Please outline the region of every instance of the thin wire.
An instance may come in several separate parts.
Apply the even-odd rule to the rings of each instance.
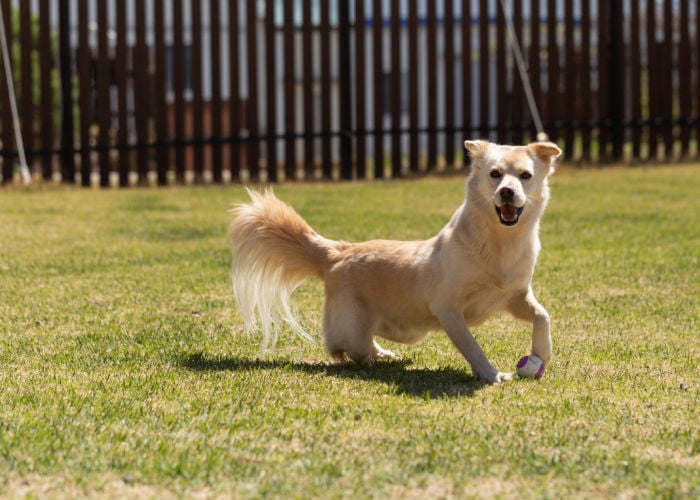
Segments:
[[[500,0],[505,19],[511,47],[523,86],[528,105],[537,133],[537,139],[540,141],[548,141],[548,136],[545,131],[534,96],[521,48],[512,20],[509,9],[506,8],[506,0]],[[538,15],[534,13],[531,15]]]
[[[1,46],[9,98],[14,130],[20,165],[20,173],[24,184],[28,186],[31,182],[31,175],[27,164],[16,101],[16,97],[13,78],[6,32],[5,27],[5,18],[1,3],[0,6],[0,42]]]

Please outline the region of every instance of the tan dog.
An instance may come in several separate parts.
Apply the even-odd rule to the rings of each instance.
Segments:
[[[252,202],[235,207],[231,230],[233,290],[248,332],[260,318],[265,346],[274,345],[279,325],[284,321],[302,335],[309,337],[298,324],[289,307],[290,294],[306,278],[315,277],[325,282],[325,301],[323,317],[323,335],[328,352],[336,360],[349,359],[367,365],[380,358],[396,358],[392,352],[382,349],[373,338],[380,337],[396,342],[412,344],[422,340],[430,331],[442,328],[469,363],[475,375],[494,384],[511,379],[511,374],[499,372],[489,361],[469,329],[482,323],[497,311],[506,310],[516,317],[533,323],[531,351],[546,363],[551,359],[550,319],[547,312],[536,300],[530,285],[540,246],[538,234],[539,221],[549,198],[547,179],[561,150],[553,143],[533,143],[527,146],[502,146],[483,141],[464,141],[472,157],[472,169],[466,184],[466,198],[449,222],[435,237],[424,241],[397,241],[379,240],[356,243],[329,240],[316,233],[293,209],[276,198],[270,190],[260,194],[249,190]]]

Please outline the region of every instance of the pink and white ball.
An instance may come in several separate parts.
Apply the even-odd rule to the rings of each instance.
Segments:
[[[536,355],[526,355],[519,359],[516,367],[518,375],[522,378],[533,378],[538,379],[544,374],[545,368],[544,362]]]

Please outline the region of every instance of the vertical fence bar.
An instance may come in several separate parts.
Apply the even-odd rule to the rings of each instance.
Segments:
[[[41,95],[40,99],[41,119],[42,179],[47,180],[52,179],[53,169],[53,155],[52,151],[55,126],[54,121],[54,100],[52,84],[52,77],[54,69],[54,56],[51,38],[52,31],[49,5],[49,0],[40,0],[39,9],[39,46],[39,60],[43,62],[40,66],[40,89]]]
[[[384,173],[383,128],[383,104],[384,98],[383,91],[384,87],[383,74],[383,30],[382,7],[382,0],[373,0],[373,13],[372,20],[373,42],[373,77],[374,93],[373,97],[374,103],[374,178],[384,178]]]
[[[480,0],[479,50],[478,52],[479,58],[479,104],[480,114],[479,125],[481,137],[485,139],[490,137],[489,116],[489,97],[490,99],[489,84],[490,42],[489,31],[490,33],[489,4],[489,0]]]
[[[462,91],[463,95],[462,118],[462,124],[463,138],[467,139],[472,137],[472,77],[471,73],[472,65],[472,45],[471,41],[472,33],[472,29],[471,0],[462,0],[462,37],[461,41],[462,61]],[[462,147],[464,167],[469,164],[469,156],[465,148]]]
[[[165,36],[166,24],[165,26],[163,0],[154,0],[154,25],[155,49],[153,94],[154,104],[156,148],[157,186],[167,186],[168,159],[167,148],[165,144],[168,138],[167,127],[167,109],[166,100],[167,90],[166,71]]]
[[[265,7],[265,22],[266,42],[265,46],[266,84],[266,96],[267,116],[266,120],[267,138],[267,166],[268,182],[277,182],[277,169],[278,165],[277,150],[277,140],[275,136],[277,133],[277,119],[276,115],[277,111],[276,64],[276,51],[275,0],[266,0]],[[288,180],[294,177],[289,177],[289,157],[285,162],[287,176]],[[289,9],[285,4],[285,19]],[[285,47],[287,46],[286,31],[285,32]]]
[[[505,14],[503,10],[501,2],[496,2],[496,51],[495,55],[496,61],[496,86],[497,106],[496,110],[497,116],[497,135],[499,143],[510,143],[510,131],[507,126],[508,120],[513,116],[509,113],[510,101],[507,90],[508,79],[506,65],[506,34]]]
[[[631,110],[630,109],[632,152],[631,150],[632,159],[636,161],[641,159],[641,123],[642,119],[641,106],[641,56],[640,37],[641,31],[639,11],[639,2],[631,2],[630,23],[630,60],[628,66],[630,74]]]
[[[110,138],[111,116],[110,93],[111,81],[108,40],[108,7],[106,2],[97,2],[97,34],[98,42],[96,83],[97,85],[98,140],[97,138],[99,165],[99,185],[104,188],[109,186],[110,166]]]
[[[528,59],[529,73],[534,99],[541,110],[542,105],[541,88],[540,41],[541,40],[540,31],[540,0],[532,0],[530,10],[531,14],[530,27],[530,47],[528,55]],[[534,138],[538,132],[534,127],[534,119],[531,134]],[[583,0],[584,2],[589,0]]]
[[[91,183],[91,174],[92,168],[90,154],[90,130],[92,122],[93,103],[92,90],[92,76],[93,72],[92,59],[92,50],[88,36],[89,17],[87,0],[80,0],[78,4],[78,48],[77,75],[79,82],[79,94],[80,160],[81,186],[88,187]]]
[[[129,86],[128,75],[129,53],[126,37],[128,27],[127,22],[126,1],[116,1],[116,27],[117,35],[115,76],[118,94],[117,99],[117,110],[118,128],[117,139],[119,155],[118,168],[119,186],[124,187],[129,185],[130,156],[131,152],[127,148],[129,140],[128,109],[128,94]]]
[[[332,164],[331,109],[332,105],[331,96],[331,83],[330,34],[330,18],[328,1],[321,1],[321,107],[322,150],[321,170],[324,179],[332,179]]]
[[[4,76],[0,80],[0,107],[1,105],[0,117],[2,128],[1,134],[2,144],[2,184],[12,184],[14,173],[14,157],[12,150],[15,143],[13,135],[13,126],[9,95],[9,85]],[[5,32],[8,38],[8,46],[11,42],[11,12],[9,0],[0,0],[4,17],[4,26]],[[69,51],[69,40],[64,43],[64,38],[68,37],[68,26],[63,26],[61,31],[62,65],[62,81],[66,80],[70,81],[70,75],[64,76],[63,71],[64,61],[63,50],[65,44],[68,49],[68,57],[70,56]],[[61,5],[61,16],[64,17],[64,9],[68,9],[68,0],[62,0]],[[10,64],[12,64],[11,56],[12,50],[10,50]],[[72,140],[70,146],[72,149]]]
[[[304,72],[303,81],[304,123],[304,160],[305,178],[310,180],[314,178],[315,172],[315,161],[314,148],[315,140],[313,136],[314,130],[314,112],[315,108],[314,99],[314,69],[313,46],[314,35],[313,30],[313,23],[311,15],[311,1],[305,1],[303,4],[303,24],[302,29],[303,63]]]
[[[257,30],[256,0],[247,0],[246,10],[247,48],[248,90],[248,99],[246,111],[247,126],[249,134],[248,140],[246,144],[247,150],[248,167],[251,180],[256,181],[259,179],[259,146],[258,101]]]
[[[657,68],[658,60],[656,36],[656,22],[655,5],[654,0],[647,0],[646,5],[647,31],[647,84],[649,127],[648,147],[649,151],[649,159],[653,161],[656,160],[658,152],[658,128],[656,123],[657,117],[657,98],[658,100],[657,77],[659,68]]]
[[[232,181],[239,180],[241,168],[240,161],[241,112],[240,91],[240,77],[239,36],[239,0],[234,0],[229,2],[228,34],[229,38],[229,100],[230,172]]]
[[[674,64],[674,25],[673,6],[671,1],[667,0],[663,3],[664,9],[663,16],[664,22],[664,39],[662,47],[663,52],[664,70],[662,74],[664,88],[663,97],[663,111],[662,116],[664,124],[663,125],[664,151],[666,159],[669,160],[673,157],[674,137],[674,96],[673,87],[674,75],[676,71]]]
[[[133,59],[134,77],[134,111],[135,125],[138,145],[136,157],[137,163],[138,181],[139,185],[147,185],[149,168],[148,162],[149,156],[149,130],[152,100],[150,95],[149,76],[149,51],[146,42],[146,9],[145,2],[136,1],[135,5],[136,29],[136,42]]]
[[[211,158],[212,180],[215,183],[222,183],[222,115],[221,62],[221,31],[220,27],[221,17],[220,0],[210,0],[210,20],[211,66],[211,99],[210,103],[211,117]]]
[[[202,34],[203,29],[202,18],[202,4],[198,1],[192,1],[191,8],[192,31],[191,36],[191,66],[190,79],[192,87],[192,126],[194,183],[199,184],[204,182],[205,161],[204,156],[204,123],[203,119],[204,107],[202,73],[203,69]],[[255,18],[249,24],[249,29],[256,30]]]
[[[510,119],[513,130],[511,136],[514,144],[521,144],[523,141],[523,128],[526,120],[525,111],[525,105],[526,99],[516,62],[511,63],[511,74],[512,88],[510,109],[511,107]],[[523,39],[523,9],[521,1],[512,2],[513,8],[512,16],[515,33],[522,46],[524,46]]]
[[[288,179],[296,179],[296,139],[293,137],[295,133],[295,87],[296,83],[295,66],[295,54],[294,15],[293,2],[286,2],[284,5],[284,94],[285,132],[287,136],[285,140],[285,177]],[[274,77],[275,73],[275,66],[268,65],[267,71]],[[274,37],[271,39],[268,38],[267,43],[274,43]]]
[[[173,48],[172,55],[173,65],[173,83],[174,103],[173,122],[175,141],[174,153],[175,157],[175,168],[176,182],[181,184],[185,182],[185,174],[186,166],[185,157],[186,151],[184,146],[185,132],[185,105],[184,101],[185,83],[185,58],[183,15],[183,0],[174,0],[173,5]]]
[[[427,169],[432,170],[436,167],[438,154],[437,143],[437,129],[438,125],[437,112],[437,48],[436,44],[437,32],[437,21],[436,6],[434,1],[428,2],[427,11],[427,68],[427,93],[426,97],[427,101],[427,115],[428,139],[427,162]]]
[[[557,142],[559,138],[559,115],[558,117],[560,99],[559,98],[560,72],[559,49],[557,37],[558,18],[557,17],[557,0],[548,0],[547,15],[547,75],[548,79],[547,102],[545,117],[545,122],[549,123],[550,130],[549,135],[552,141]]]
[[[624,137],[625,95],[625,51],[624,28],[625,20],[622,2],[609,2],[609,33],[611,45],[609,59],[609,75],[610,81],[608,102],[610,107],[610,122],[612,149],[612,159],[617,162],[623,158]]]
[[[419,107],[418,70],[418,17],[416,1],[410,0],[408,6],[408,53],[409,61],[408,65],[409,111],[410,130],[409,135],[409,168],[411,172],[417,172],[419,169],[419,145],[418,136],[419,118],[418,111]]]
[[[31,9],[31,2],[27,1],[22,1],[19,8],[20,22],[19,40],[20,56],[20,102],[18,103],[21,116],[21,127],[24,144],[26,148],[26,158],[29,169],[33,170],[33,162],[34,136],[33,134],[34,122],[33,84],[32,55],[34,48],[34,42],[32,34]],[[8,37],[12,40],[12,32],[8,31]],[[10,10],[5,15],[11,15]]]
[[[576,98],[578,93],[576,86],[577,81],[576,72],[574,37],[575,30],[574,23],[573,0],[566,0],[565,5],[564,19],[565,51],[565,63],[564,67],[565,83],[563,101],[564,105],[561,106],[561,115],[564,127],[564,152],[565,158],[572,159],[574,156],[574,128],[571,123],[580,122],[579,114],[580,110],[580,100]]]
[[[610,157],[608,150],[609,139],[610,109],[610,102],[609,102],[611,83],[609,74],[611,50],[610,44],[611,42],[609,30],[609,12],[608,0],[598,0],[598,39],[597,56],[599,80],[597,99],[599,103],[599,113],[598,117],[599,125],[599,157],[600,161],[608,161]]]
[[[366,140],[367,136],[366,131],[367,126],[366,119],[366,100],[365,96],[366,84],[366,65],[367,59],[365,39],[366,39],[365,20],[365,5],[364,0],[355,0],[355,115],[356,155],[356,179],[365,179],[367,174],[366,169],[367,158],[366,145]]]
[[[695,103],[696,142],[699,143],[696,149],[696,157],[700,157],[700,10],[700,6],[696,6],[695,15],[695,43],[693,52],[695,56],[694,60],[696,80],[694,85],[695,91],[694,93]]]
[[[591,33],[592,29],[591,22],[591,9],[590,0],[581,0],[581,53],[580,58],[581,70],[579,74],[579,84],[582,105],[581,110],[581,121],[582,125],[581,136],[581,158],[584,163],[591,163],[591,158],[592,114],[591,110],[592,106],[591,83]]]
[[[397,0],[392,0],[391,5],[391,26],[390,30],[391,48],[391,92],[390,97],[392,130],[391,135],[391,175],[395,178],[401,176],[401,83],[402,78],[401,71],[400,48],[400,2]]]
[[[350,48],[350,15],[348,2],[341,1],[338,5],[338,17],[339,21],[338,30],[339,89],[338,93],[339,99],[340,150],[340,179],[351,180],[353,176],[353,137],[351,72],[352,72]]]
[[[454,0],[447,0],[444,5],[444,19],[443,23],[444,39],[444,69],[444,96],[445,124],[445,158],[447,168],[454,168],[455,162],[455,89],[454,81],[455,57],[454,34],[455,17],[454,12]]]
[[[692,80],[692,65],[689,27],[690,23],[688,0],[681,0],[679,13],[680,35],[678,56],[679,78],[679,86],[678,91],[679,101],[680,153],[682,158],[687,158],[689,154],[690,140],[690,120],[692,116],[692,92],[691,88]]]

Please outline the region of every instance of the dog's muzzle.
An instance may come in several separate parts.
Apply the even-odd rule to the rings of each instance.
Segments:
[[[512,226],[518,223],[519,218],[523,211],[524,207],[525,206],[517,207],[514,205],[506,203],[500,206],[495,206],[496,211],[499,217],[501,224],[508,226]]]

